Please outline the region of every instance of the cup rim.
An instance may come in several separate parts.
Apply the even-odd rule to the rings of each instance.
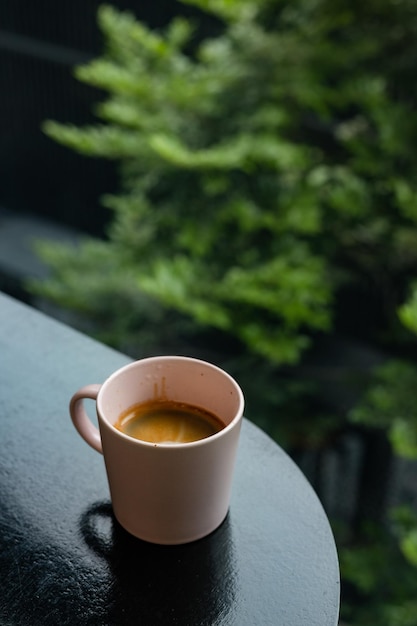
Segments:
[[[154,356],[138,359],[119,368],[109,375],[100,387],[97,396],[96,405],[96,409],[99,420],[103,422],[113,433],[132,444],[154,449],[175,450],[183,450],[206,445],[210,442],[223,437],[239,423],[243,417],[244,405],[244,397],[243,392],[240,386],[237,382],[230,374],[220,367],[202,359],[192,357],[177,355],[162,355],[160,356]],[[130,369],[134,369],[139,363],[150,363],[153,361],[184,361],[196,364],[203,364],[204,366],[214,370],[226,377],[235,389],[238,397],[238,409],[235,415],[229,424],[217,432],[202,439],[189,442],[171,443],[162,443],[150,442],[140,439],[135,438],[116,428],[105,416],[101,406],[101,402],[102,394],[107,386],[121,374]]]

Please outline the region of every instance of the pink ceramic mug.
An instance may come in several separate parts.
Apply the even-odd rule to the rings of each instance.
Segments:
[[[228,511],[235,460],[243,412],[244,400],[241,389],[232,377],[216,366],[197,359],[175,356],[161,356],[139,360],[117,370],[101,385],[88,385],[75,392],[70,403],[70,413],[75,427],[88,444],[103,454],[106,468],[114,514],[123,527],[138,538],[158,544],[182,544],[201,538],[212,532],[222,523]],[[133,438],[116,429],[114,425],[123,411],[135,404],[162,397],[167,399],[199,406],[215,414],[226,425],[220,431],[204,439],[187,443],[155,444]],[[85,398],[95,399],[99,430],[92,424],[84,408]]]

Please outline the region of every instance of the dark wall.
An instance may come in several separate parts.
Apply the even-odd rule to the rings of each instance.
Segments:
[[[0,206],[17,212],[34,213],[100,235],[107,219],[106,211],[99,204],[100,194],[116,189],[117,179],[114,163],[83,157],[57,144],[42,134],[41,124],[46,119],[82,124],[92,121],[91,107],[99,98],[99,92],[73,79],[72,67],[100,54],[101,48],[101,36],[97,26],[96,15],[100,0],[36,0],[4,0],[0,5]],[[163,26],[177,13],[187,13],[188,9],[172,0],[120,0],[110,3],[121,9],[130,9],[137,17],[153,27]]]

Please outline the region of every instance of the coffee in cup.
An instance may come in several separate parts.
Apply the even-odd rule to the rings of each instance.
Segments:
[[[225,425],[217,416],[205,409],[182,402],[176,402],[169,400],[159,399],[133,405],[123,412],[115,424],[116,428],[127,435],[137,439],[153,443],[188,443],[206,438],[220,431]]]
[[[71,397],[70,414],[77,431],[91,447],[103,454],[115,517],[124,528],[138,538],[160,544],[175,544],[186,543],[206,536],[218,527],[225,518],[229,507],[234,467],[244,406],[243,394],[237,382],[227,373],[213,364],[189,357],[164,356],[148,358],[133,362],[112,373],[103,384],[89,384],[80,389]],[[99,429],[90,420],[84,405],[86,399],[95,400]],[[151,434],[145,435],[142,426],[146,423]]]

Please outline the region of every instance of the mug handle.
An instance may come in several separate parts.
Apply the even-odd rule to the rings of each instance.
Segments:
[[[99,430],[91,421],[84,408],[84,399],[89,399],[96,400],[101,386],[100,384],[91,384],[80,388],[72,397],[70,401],[69,409],[72,421],[77,431],[90,446],[97,451],[102,454],[103,452],[100,434]]]

